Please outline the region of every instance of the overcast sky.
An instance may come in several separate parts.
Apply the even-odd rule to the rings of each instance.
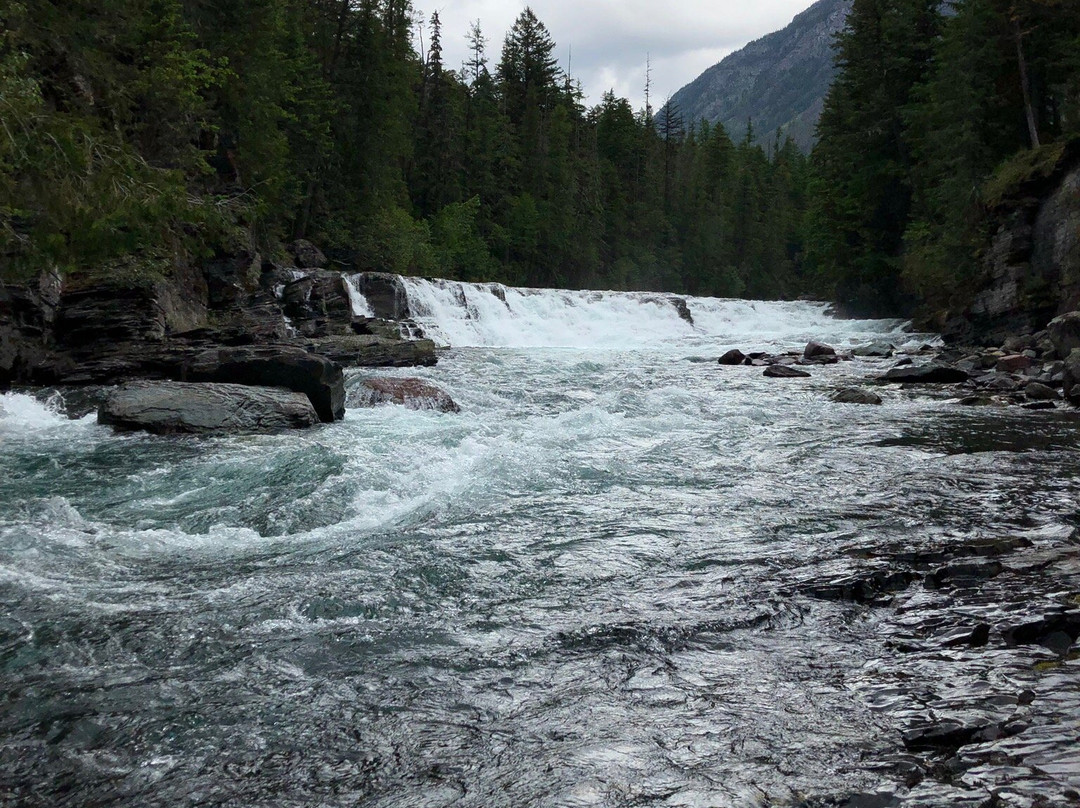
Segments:
[[[665,99],[731,52],[768,33],[785,27],[797,13],[809,7],[814,0],[534,0],[525,3],[500,0],[414,0],[414,6],[426,21],[437,10],[443,25],[444,64],[457,70],[467,58],[466,33],[471,22],[479,20],[488,44],[488,57],[492,70],[497,62],[505,34],[523,8],[528,5],[551,32],[563,70],[570,63],[572,75],[582,83],[589,103],[596,103],[607,89],[613,89],[617,95],[629,98],[636,110],[644,105],[645,68],[647,57],[652,63],[652,105],[659,108]],[[426,29],[423,34],[425,45],[429,41]]]

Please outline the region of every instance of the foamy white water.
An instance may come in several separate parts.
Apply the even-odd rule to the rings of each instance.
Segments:
[[[357,275],[345,275],[344,279],[352,310],[353,316],[373,317],[374,313],[365,297],[359,290],[356,284]]]
[[[891,760],[918,760],[902,746],[908,713],[1021,720],[1032,729],[963,776],[980,801],[957,801],[951,782],[910,805],[984,805],[1018,771],[1047,804],[1070,804],[1080,701],[1034,664],[1039,658],[1004,646],[920,650],[883,607],[819,599],[807,587],[891,565],[894,554],[983,537],[1026,536],[1042,550],[1068,541],[1076,521],[1078,425],[1062,415],[961,407],[888,386],[878,408],[834,403],[830,393],[882,373],[892,361],[866,358],[813,369],[811,379],[768,379],[754,367],[720,367],[713,360],[723,348],[799,348],[811,336],[841,346],[866,339],[907,340],[898,322],[835,321],[819,304],[688,299],[694,326],[662,295],[540,291],[409,280],[410,303],[427,331],[451,347],[433,368],[349,372],[349,387],[371,372],[420,377],[445,389],[462,407],[456,415],[391,406],[349,409],[346,420],[299,433],[211,437],[120,434],[19,393],[0,396],[0,641],[0,805],[49,808],[227,805],[501,808],[843,805],[851,793],[896,790]],[[930,592],[913,578],[908,596],[916,604],[939,598],[928,632],[1020,618],[1054,603],[1043,594],[1080,592],[1080,570],[1039,566],[1031,575],[1044,590],[1012,587],[1014,604],[1005,610],[978,590]],[[1016,704],[1023,690],[1039,694],[1032,705]]]
[[[662,293],[531,289],[405,277],[411,311],[429,337],[444,345],[456,347],[561,348],[605,348],[626,349],[681,345],[717,346],[755,340],[755,346],[770,347],[815,338],[827,338],[844,343],[886,337],[905,342],[909,337],[903,333],[904,320],[839,320],[829,315],[827,303],[760,301],[675,296]],[[694,322],[681,317],[674,301],[684,300]]]

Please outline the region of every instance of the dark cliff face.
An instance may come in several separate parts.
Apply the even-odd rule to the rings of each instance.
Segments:
[[[687,124],[705,119],[712,123],[721,122],[734,139],[740,139],[745,131],[748,119],[752,119],[759,143],[771,144],[779,127],[806,152],[812,147],[824,97],[835,74],[832,45],[834,36],[843,28],[853,0],[819,0],[784,29],[764,37],[731,54],[676,93],[671,100]]]
[[[1080,308],[1080,141],[1075,141],[1066,148],[1057,168],[1044,178],[1023,185],[991,212],[994,222],[991,237],[982,255],[983,281],[973,301],[964,314],[946,324],[948,335],[963,341],[995,343],[1010,335],[1036,332],[1045,327],[1051,317]]]

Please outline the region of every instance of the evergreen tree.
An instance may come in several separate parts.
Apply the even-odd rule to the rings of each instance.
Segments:
[[[808,252],[824,287],[846,302],[868,312],[896,310],[901,303],[899,268],[904,234],[912,206],[911,145],[904,115],[915,89],[927,75],[939,21],[936,0],[855,0],[845,28],[836,39],[838,74],[828,94],[818,128],[819,143],[814,152],[815,179],[813,187]]]

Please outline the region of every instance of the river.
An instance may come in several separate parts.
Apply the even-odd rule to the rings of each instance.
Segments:
[[[433,369],[380,372],[420,376],[445,388],[463,408],[459,415],[384,406],[349,410],[346,420],[303,433],[215,438],[120,435],[23,393],[0,398],[0,803],[13,806],[523,806],[978,805],[996,791],[1067,805],[1080,787],[1080,662],[1039,645],[1006,643],[1003,627],[1076,600],[1080,587],[1073,533],[1077,523],[1079,425],[1069,414],[961,408],[944,397],[884,387],[882,407],[832,404],[830,391],[884,371],[892,360],[859,360],[813,369],[811,379],[764,379],[759,368],[717,366],[725,349],[794,350],[813,337],[841,348],[880,338],[915,348],[928,338],[904,333],[898,321],[836,321],[818,304],[688,299],[693,326],[662,296],[489,289],[412,281],[409,299],[427,333],[449,347]],[[943,590],[914,579],[882,604],[821,597],[813,588],[908,549],[948,547],[1003,537],[1027,548],[994,579]],[[901,740],[928,710],[935,722],[960,715],[1000,729],[946,753]],[[992,634],[980,647],[934,645],[933,637],[959,626],[986,622]]]

